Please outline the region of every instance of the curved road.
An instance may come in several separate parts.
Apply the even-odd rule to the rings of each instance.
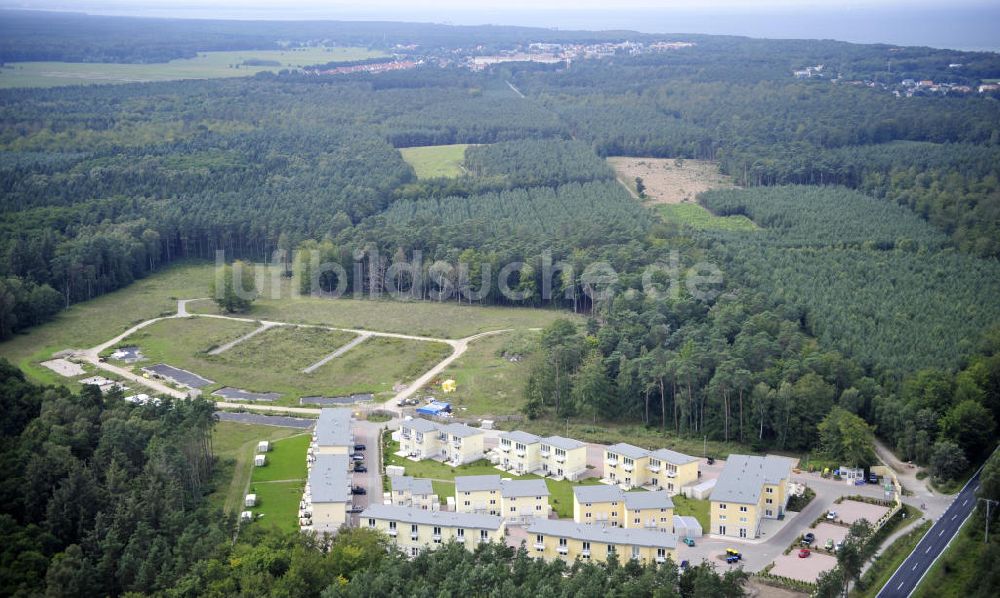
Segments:
[[[980,468],[952,501],[950,505],[918,544],[915,549],[896,571],[877,595],[877,598],[905,598],[911,595],[934,563],[948,546],[963,524],[971,514],[977,503],[975,494],[979,487]]]
[[[240,342],[268,328],[276,326],[293,326],[303,328],[314,328],[354,333],[363,339],[373,336],[432,342],[445,343],[452,347],[452,353],[396,394],[387,404],[391,405],[410,397],[467,351],[469,343],[481,338],[510,331],[505,329],[484,332],[460,339],[448,339],[365,330],[269,321],[260,321],[262,327],[224,346],[222,350],[228,349]],[[105,342],[76,354],[80,358],[99,368],[140,384],[158,393],[178,398],[188,398],[188,393],[173,388],[154,379],[144,377],[125,369],[100,360],[100,353],[115,345],[139,330],[162,320],[191,317],[204,317],[256,323],[255,319],[213,314],[192,314],[187,311],[187,303],[200,299],[178,299],[177,314],[147,320],[133,326],[122,333]],[[286,407],[272,407],[257,405],[218,403],[224,407],[235,406],[241,408],[305,413],[318,413],[318,409]]]

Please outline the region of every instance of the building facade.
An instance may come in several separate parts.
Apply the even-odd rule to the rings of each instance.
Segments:
[[[552,436],[541,439],[539,451],[541,474],[558,479],[567,479],[574,481],[580,478],[586,471],[586,464],[587,449],[585,443],[572,439],[556,436]]]
[[[332,533],[348,522],[348,510],[352,502],[350,469],[353,465],[347,455],[333,454],[318,454],[309,469],[307,484],[301,506],[302,514],[309,513],[309,523],[302,526],[320,532]]]
[[[386,534],[408,555],[415,556],[422,550],[428,549],[432,550],[450,541],[456,541],[472,551],[479,544],[491,542],[503,542],[505,537],[505,528],[503,519],[497,516],[441,511],[430,511],[390,505],[371,505],[360,515],[360,526],[378,530]]]
[[[390,476],[391,490],[391,505],[426,510],[436,510],[440,508],[439,498],[434,492],[430,479],[414,478],[410,476]]]
[[[435,459],[458,465],[469,463],[484,458],[484,435],[482,431],[463,424],[455,423],[443,424],[420,418],[403,421],[400,428],[400,454],[413,460]]]
[[[710,496],[711,509],[710,514],[711,526],[710,533],[739,538],[755,538],[759,536],[762,519],[777,519],[784,515],[789,495],[788,488],[793,460],[784,457],[769,455],[764,457],[741,455],[730,455]]]
[[[673,534],[656,531],[593,526],[562,520],[537,520],[527,528],[529,553],[547,561],[562,560],[570,564],[578,557],[582,560],[606,561],[611,554],[617,554],[619,560],[623,562],[634,559],[642,563],[664,563],[668,559],[676,559],[676,538]]]
[[[673,532],[674,504],[665,490],[645,492],[626,492],[617,486],[603,485],[574,487],[574,497],[573,520],[577,523],[632,529],[642,529]]]
[[[354,442],[352,430],[352,410],[342,408],[324,408],[320,412],[313,435],[311,446],[313,454],[336,454],[347,455],[353,450]]]
[[[496,464],[499,469],[518,475],[533,473],[541,470],[542,463],[541,452],[541,437],[522,431],[513,431],[501,433],[497,449]]]

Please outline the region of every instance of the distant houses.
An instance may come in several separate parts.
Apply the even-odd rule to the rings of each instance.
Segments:
[[[530,473],[561,479],[578,480],[586,471],[586,445],[580,441],[556,436],[543,438],[523,431],[513,431],[500,434],[499,444],[489,458],[501,470],[518,476]]]
[[[666,449],[652,451],[624,443],[619,443],[605,448],[604,462],[605,468],[604,480],[608,483],[615,484],[626,490],[636,487],[646,487],[652,489],[665,489],[670,496],[678,494],[683,487],[698,480],[698,458]]]
[[[433,511],[389,505],[370,505],[360,516],[361,526],[380,531],[386,534],[408,555],[415,556],[423,549],[434,549],[450,541],[455,541],[470,550],[483,543],[504,541],[505,529],[504,520],[499,516],[441,511]]]
[[[655,531],[594,526],[563,520],[537,520],[526,529],[529,539],[528,548],[531,554],[546,561],[561,560],[571,563],[577,559],[604,562],[614,553],[621,562],[634,559],[642,563],[664,563],[668,559],[676,559],[677,538],[674,534]]]
[[[631,529],[645,529],[672,532],[674,525],[674,503],[665,490],[645,492],[626,492],[617,486],[601,485],[590,486],[578,486],[573,489],[573,518],[576,523],[590,524]]]
[[[519,480],[503,479],[498,475],[478,475],[476,476],[459,476],[455,478],[455,507],[457,512],[488,514],[504,517],[509,523],[525,523],[537,518],[548,518],[551,513],[548,487],[542,479]]]
[[[484,435],[482,430],[458,423],[443,424],[420,418],[415,418],[402,422],[400,430],[400,455],[415,460],[434,459],[447,462],[453,465],[460,465],[473,462],[484,458]]]
[[[396,506],[407,507],[424,510],[438,510],[440,506],[439,498],[434,492],[431,480],[406,476],[389,476],[391,487],[391,504]]]

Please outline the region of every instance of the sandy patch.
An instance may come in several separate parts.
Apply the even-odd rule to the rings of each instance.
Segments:
[[[814,552],[807,558],[800,558],[798,554],[799,550],[796,546],[789,555],[781,555],[774,560],[774,567],[770,570],[770,574],[795,579],[813,584],[821,573],[833,569],[838,562],[835,557],[820,553]]]
[[[727,177],[720,174],[716,163],[707,161],[685,159],[678,165],[674,159],[654,158],[609,157],[608,162],[615,170],[620,180],[635,194],[635,177],[641,178],[645,187],[645,192],[651,203],[662,203],[669,204],[694,202],[697,195],[701,192],[716,188],[733,188],[732,184]]]
[[[87,372],[78,364],[64,359],[60,358],[42,362],[41,365],[65,377],[74,377],[83,375]]]
[[[866,519],[869,523],[873,524],[891,510],[887,507],[869,504],[845,499],[842,503],[834,505],[830,508],[837,512],[837,520],[849,525],[861,519]]]

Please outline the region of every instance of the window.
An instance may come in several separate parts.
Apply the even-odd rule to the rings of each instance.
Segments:
[[[467,491],[465,492],[464,493],[465,496],[470,496],[471,493]]]
[[[585,517],[587,518],[591,518],[592,514],[591,512],[587,512],[586,514],[585,512]]]
[[[411,557],[416,557],[418,554],[418,548],[416,547],[411,547],[410,552]]]
[[[535,506],[536,511],[540,511],[542,510],[542,506],[539,504]]]
[[[765,490],[766,493],[771,494],[773,493],[774,489],[771,487],[766,487]]]
[[[411,533],[415,534],[418,533],[418,525],[416,524],[412,524],[411,527]]]
[[[559,546],[562,547],[566,547],[567,545],[567,539],[565,538],[559,538]]]
[[[739,509],[740,512],[747,512],[748,510],[747,506],[740,506]]]
[[[742,523],[746,523],[747,521],[747,517],[740,517],[740,522]]]
[[[607,548],[607,553],[609,556],[615,553],[616,552],[615,547],[614,545],[608,543]]]
[[[368,521],[369,527],[374,528],[375,526],[375,519],[371,518],[369,518]]]
[[[465,506],[470,506],[471,504],[471,502],[467,500],[463,502]]]
[[[495,505],[496,503],[496,499],[490,499],[490,505]]]
[[[642,520],[638,517],[637,517],[635,518],[634,519],[634,524],[639,525],[641,521]]]
[[[487,530],[480,530],[480,540],[487,540],[488,538],[488,534]]]
[[[773,499],[769,498],[766,499],[766,504],[773,504]]]
[[[435,543],[441,543],[441,528],[437,526],[436,525],[433,529],[433,538]]]
[[[516,512],[516,507],[512,506],[510,508],[510,512],[512,513]]]
[[[456,532],[458,538],[463,540],[465,536],[464,532],[464,528],[458,528]]]
[[[727,505],[724,503],[720,503],[717,507],[721,510],[725,510],[727,509]]]
[[[539,534],[537,534],[536,537],[536,543],[542,544],[543,542],[544,544],[544,539],[543,535]]]
[[[743,538],[747,537],[747,532],[746,528],[741,528],[740,531],[740,537]]]
[[[390,521],[389,524],[389,529],[392,530],[396,530],[397,526],[397,525],[395,521]]]
[[[722,525],[719,526],[719,532],[717,532],[721,535],[726,535],[726,526]]]
[[[582,542],[582,558],[586,559],[590,559],[590,542]]]
[[[633,559],[639,559],[640,557],[640,548],[637,546],[632,546],[631,551],[631,555]]]
[[[663,548],[657,548],[657,557],[660,558],[665,558],[666,556],[666,550]]]

